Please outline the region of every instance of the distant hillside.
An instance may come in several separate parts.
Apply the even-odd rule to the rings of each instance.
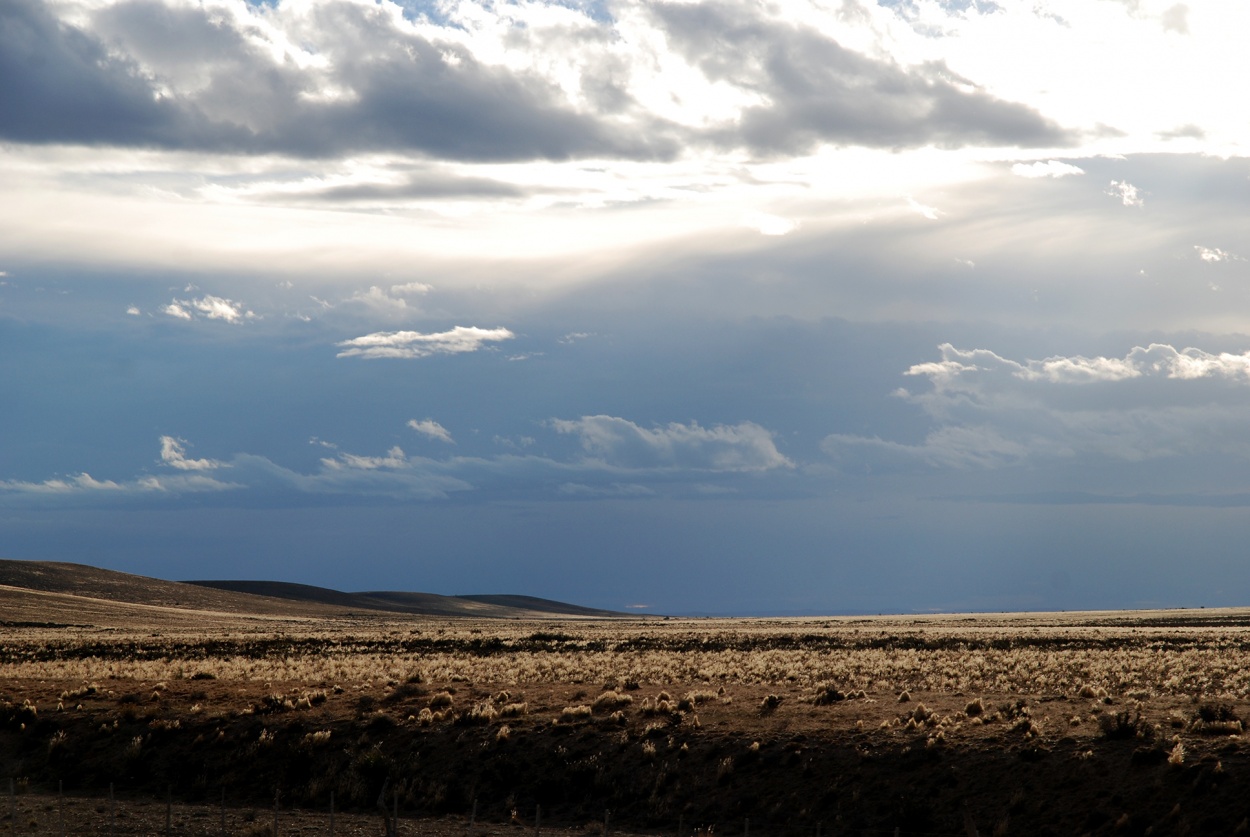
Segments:
[[[464,595],[457,598],[488,604],[564,615],[585,617],[628,616],[638,619],[637,614],[629,614],[613,611],[599,610],[542,598],[520,595],[492,594],[494,595]]]
[[[244,580],[192,580],[184,583],[203,587],[306,602],[314,602],[361,610],[383,611],[434,616],[496,618],[548,618],[552,617],[603,618],[636,618],[632,614],[596,609],[535,597],[515,595],[480,595],[446,596],[428,593],[395,591],[344,592],[328,588],[284,582]]]
[[[0,560],[0,623],[41,622],[108,624],[142,618],[187,619],[192,612],[213,612],[244,617],[319,618],[357,614],[402,614],[422,616],[516,619],[577,618],[638,618],[630,614],[588,608],[533,597],[500,595],[448,596],[415,592],[383,591],[352,593],[309,585],[272,581],[225,580],[169,581],[66,562]]]

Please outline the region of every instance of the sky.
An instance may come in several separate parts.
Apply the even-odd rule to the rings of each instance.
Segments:
[[[842,614],[1250,605],[1250,117],[1245,95],[1250,5],[1219,0],[768,0],[0,0],[0,557],[78,562],[169,579],[266,578],[356,590],[529,594],[642,614]]]

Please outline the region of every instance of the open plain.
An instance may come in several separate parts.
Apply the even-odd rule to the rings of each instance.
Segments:
[[[480,828],[532,830],[537,823],[599,834],[608,812],[610,830],[662,834],[712,827],[720,835],[1023,834],[1233,834],[1250,830],[1250,750],[1242,720],[1250,720],[1250,612],[1237,610],[726,620],[447,616],[371,611],[141,580],[105,591],[97,580],[69,593],[61,582],[0,588],[0,783],[11,777],[15,794],[0,809],[11,834],[57,833],[57,816],[71,817],[70,833],[162,833],[121,830],[107,802],[110,784],[132,820],[145,809],[162,829],[167,798],[179,805],[170,833],[218,835],[220,802],[229,801],[230,833],[270,833],[275,795],[292,834],[323,834],[331,793],[340,813],[338,833],[382,833],[380,801],[427,832],[464,830],[471,815]],[[58,787],[78,803],[56,812]]]

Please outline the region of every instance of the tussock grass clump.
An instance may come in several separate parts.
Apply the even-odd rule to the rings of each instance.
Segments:
[[[505,703],[499,710],[499,716],[505,718],[521,717],[528,713],[528,704],[524,702]]]
[[[384,703],[389,705],[424,696],[426,691],[419,683],[405,682],[396,686],[387,696],[382,699]]]
[[[499,712],[490,700],[486,700],[477,703],[467,712],[458,717],[458,721],[462,723],[489,723],[499,716]]]
[[[88,684],[76,689],[63,691],[60,695],[60,700],[76,700],[97,694],[98,688],[96,684]]]
[[[761,713],[769,713],[774,711],[780,706],[784,699],[783,697],[775,694],[767,694],[762,700],[760,706]]]
[[[303,744],[308,747],[318,747],[326,744],[330,741],[332,733],[331,730],[320,730],[305,734],[302,740]]]
[[[578,705],[574,706],[563,707],[556,723],[567,724],[574,723],[588,719],[592,716],[592,709],[590,705]]]
[[[434,694],[430,698],[427,705],[431,710],[443,709],[452,707],[454,703],[454,696],[448,691],[444,690]]]
[[[967,703],[964,709],[964,714],[970,718],[980,716],[985,712],[985,707],[981,697]]]
[[[633,704],[633,697],[629,695],[621,694],[613,690],[602,692],[592,703],[592,711],[597,713],[604,712],[612,712]]]
[[[650,698],[645,698],[640,702],[639,709],[640,714],[645,717],[650,717],[658,715],[671,715],[675,710],[675,706],[667,697],[667,693],[662,692],[661,697],[654,700]]]

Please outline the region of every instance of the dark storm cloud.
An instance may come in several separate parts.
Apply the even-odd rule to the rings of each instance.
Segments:
[[[712,81],[726,81],[763,99],[730,124],[710,129],[682,129],[641,108],[626,88],[630,68],[607,49],[590,51],[594,58],[577,69],[587,104],[574,105],[554,83],[534,72],[484,63],[463,43],[400,24],[386,6],[329,1],[307,7],[297,19],[242,15],[204,8],[172,8],[156,0],[132,0],[101,8],[79,27],[58,19],[48,7],[33,0],[13,0],[0,8],[0,73],[6,78],[0,106],[0,136],[20,142],[134,146],[322,157],[373,151],[403,152],[464,161],[603,158],[670,159],[684,146],[704,143],[765,153],[802,153],[823,142],[888,148],[980,144],[1029,146],[1066,144],[1072,136],[1030,108],[995,98],[935,63],[909,68],[857,54],[819,33],[723,6],[658,4],[651,8],[674,48]],[[601,20],[596,28],[561,35],[568,42],[529,44],[538,51],[613,40],[612,23]]]
[[[716,132],[713,140],[725,146],[745,145],[760,152],[801,153],[820,143],[849,144],[875,147],[958,146],[978,144],[1017,146],[1069,145],[1076,138],[1029,107],[995,98],[954,75],[940,62],[909,69],[861,55],[818,33],[751,16],[747,10],[705,5],[657,3],[652,8],[680,52],[712,80],[723,80],[766,97],[769,103],[747,108],[735,129]]]
[[[191,135],[204,145],[235,143],[239,138],[237,127],[210,124],[184,104],[157,97],[152,82],[132,60],[111,54],[98,39],[83,31],[60,23],[43,4],[30,0],[7,0],[0,9],[0,137],[23,142],[64,142],[94,144],[150,145],[182,146]]]
[[[435,42],[394,26],[382,8],[328,3],[314,9],[315,25],[334,73],[328,79],[267,54],[238,20],[203,9],[171,9],[147,0],[108,7],[94,15],[91,32],[57,20],[46,7],[31,0],[17,0],[0,7],[0,73],[5,79],[0,107],[0,136],[23,142],[105,144],[325,156],[358,151],[403,151],[462,161],[561,159],[583,156],[650,158],[672,156],[676,147],[654,123],[627,135],[560,101],[557,89],[543,79],[481,63],[462,45]]]

